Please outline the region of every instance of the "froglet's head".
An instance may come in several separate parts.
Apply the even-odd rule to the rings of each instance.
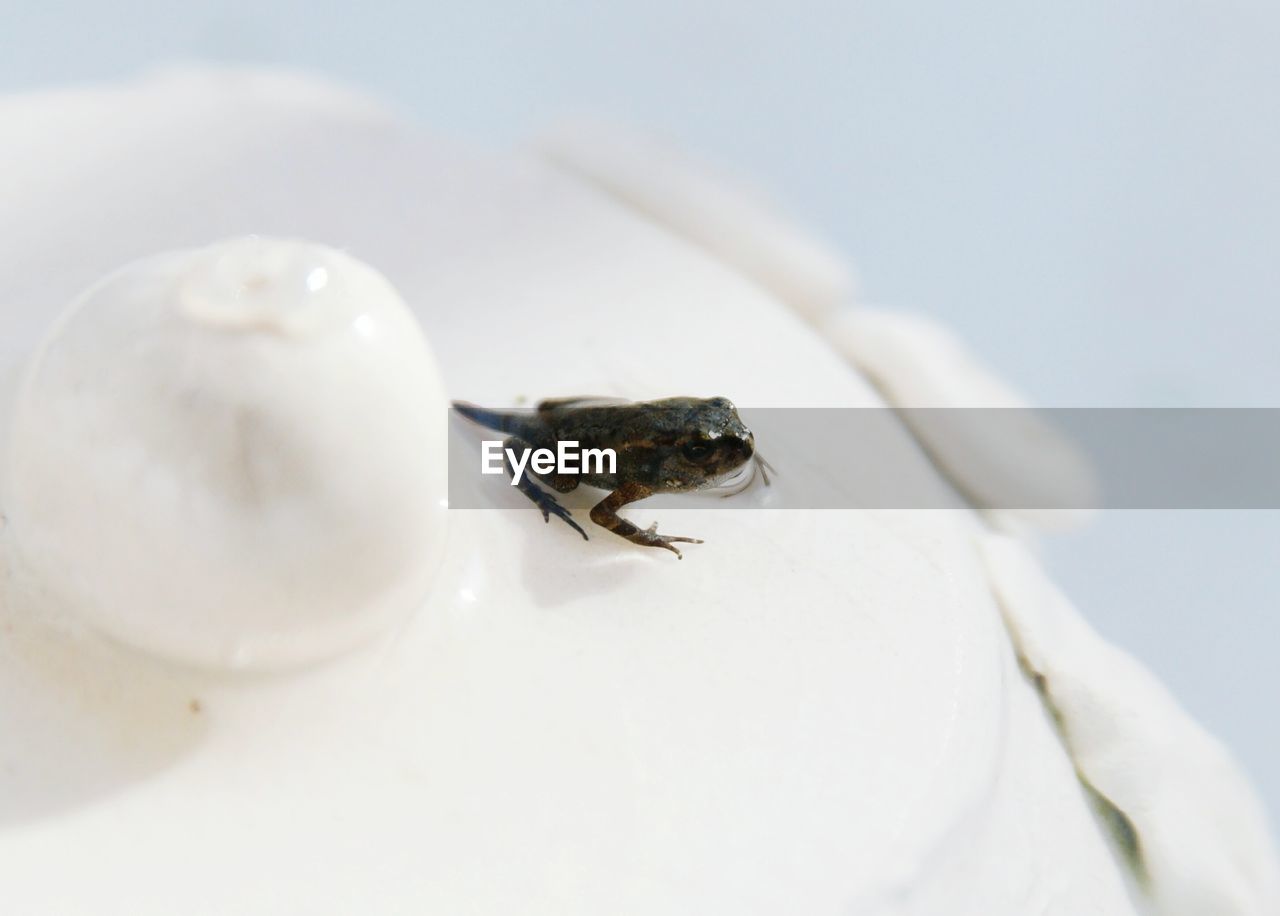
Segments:
[[[708,399],[674,398],[667,402],[657,402],[672,413],[663,423],[673,434],[661,449],[659,478],[664,489],[677,491],[699,489],[713,486],[751,460],[755,451],[754,437],[741,420],[733,404],[725,397]]]

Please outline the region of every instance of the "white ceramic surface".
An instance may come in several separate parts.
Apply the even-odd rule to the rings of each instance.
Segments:
[[[448,546],[428,599],[404,628],[338,662],[281,677],[225,677],[156,664],[44,614],[40,597],[7,581],[0,610],[0,734],[22,737],[0,746],[0,870],[7,896],[32,913],[675,913],[1062,914],[1134,912],[1129,890],[1046,710],[1019,670],[976,543],[986,528],[975,513],[786,512],[749,504],[742,511],[662,510],[662,528],[705,537],[683,560],[597,536],[589,542],[529,511],[451,511]],[[15,167],[1,171],[0,296],[6,353],[24,353],[77,291],[117,265],[150,253],[253,232],[307,238],[344,248],[384,272],[421,321],[452,396],[491,404],[563,394],[728,394],[742,406],[877,405],[879,397],[811,328],[726,262],[536,159],[461,149],[309,81],[258,74],[188,74],[119,88],[0,100],[0,136]]]

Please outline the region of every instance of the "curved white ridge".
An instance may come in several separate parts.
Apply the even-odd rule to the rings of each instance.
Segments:
[[[1017,539],[991,534],[980,541],[992,584],[1021,661],[1038,682],[1082,779],[1126,817],[1137,837],[1131,853],[1158,916],[1271,916],[1280,911],[1280,860],[1256,795],[1228,751],[1180,708],[1165,687],[1132,657],[1102,639],[1047,577],[1036,558]]]

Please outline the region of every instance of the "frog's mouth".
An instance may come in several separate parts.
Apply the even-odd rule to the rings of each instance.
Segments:
[[[759,477],[765,486],[771,485],[770,473],[776,474],[775,469],[756,451],[750,460],[714,483],[711,488],[716,491],[726,491],[719,494],[724,498],[733,496],[741,493],[750,488]]]

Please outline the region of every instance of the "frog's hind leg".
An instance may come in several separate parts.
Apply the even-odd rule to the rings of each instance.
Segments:
[[[608,495],[591,510],[590,516],[596,524],[638,545],[664,548],[676,554],[682,560],[681,551],[673,545],[677,542],[700,544],[703,540],[690,537],[656,534],[657,522],[643,529],[616,514],[622,506],[652,495],[652,490],[640,484],[626,483]]]
[[[559,492],[569,492],[576,488],[579,482],[576,476],[553,474],[536,474],[526,461],[524,471],[515,485],[541,510],[545,522],[549,522],[549,518],[553,514],[562,519],[585,539],[589,539],[585,531],[572,517],[568,509],[559,504],[554,495],[533,482],[533,477]],[[510,437],[504,443],[504,463],[507,473],[516,481],[516,471],[512,462],[512,454],[524,455],[535,447],[519,437]]]

